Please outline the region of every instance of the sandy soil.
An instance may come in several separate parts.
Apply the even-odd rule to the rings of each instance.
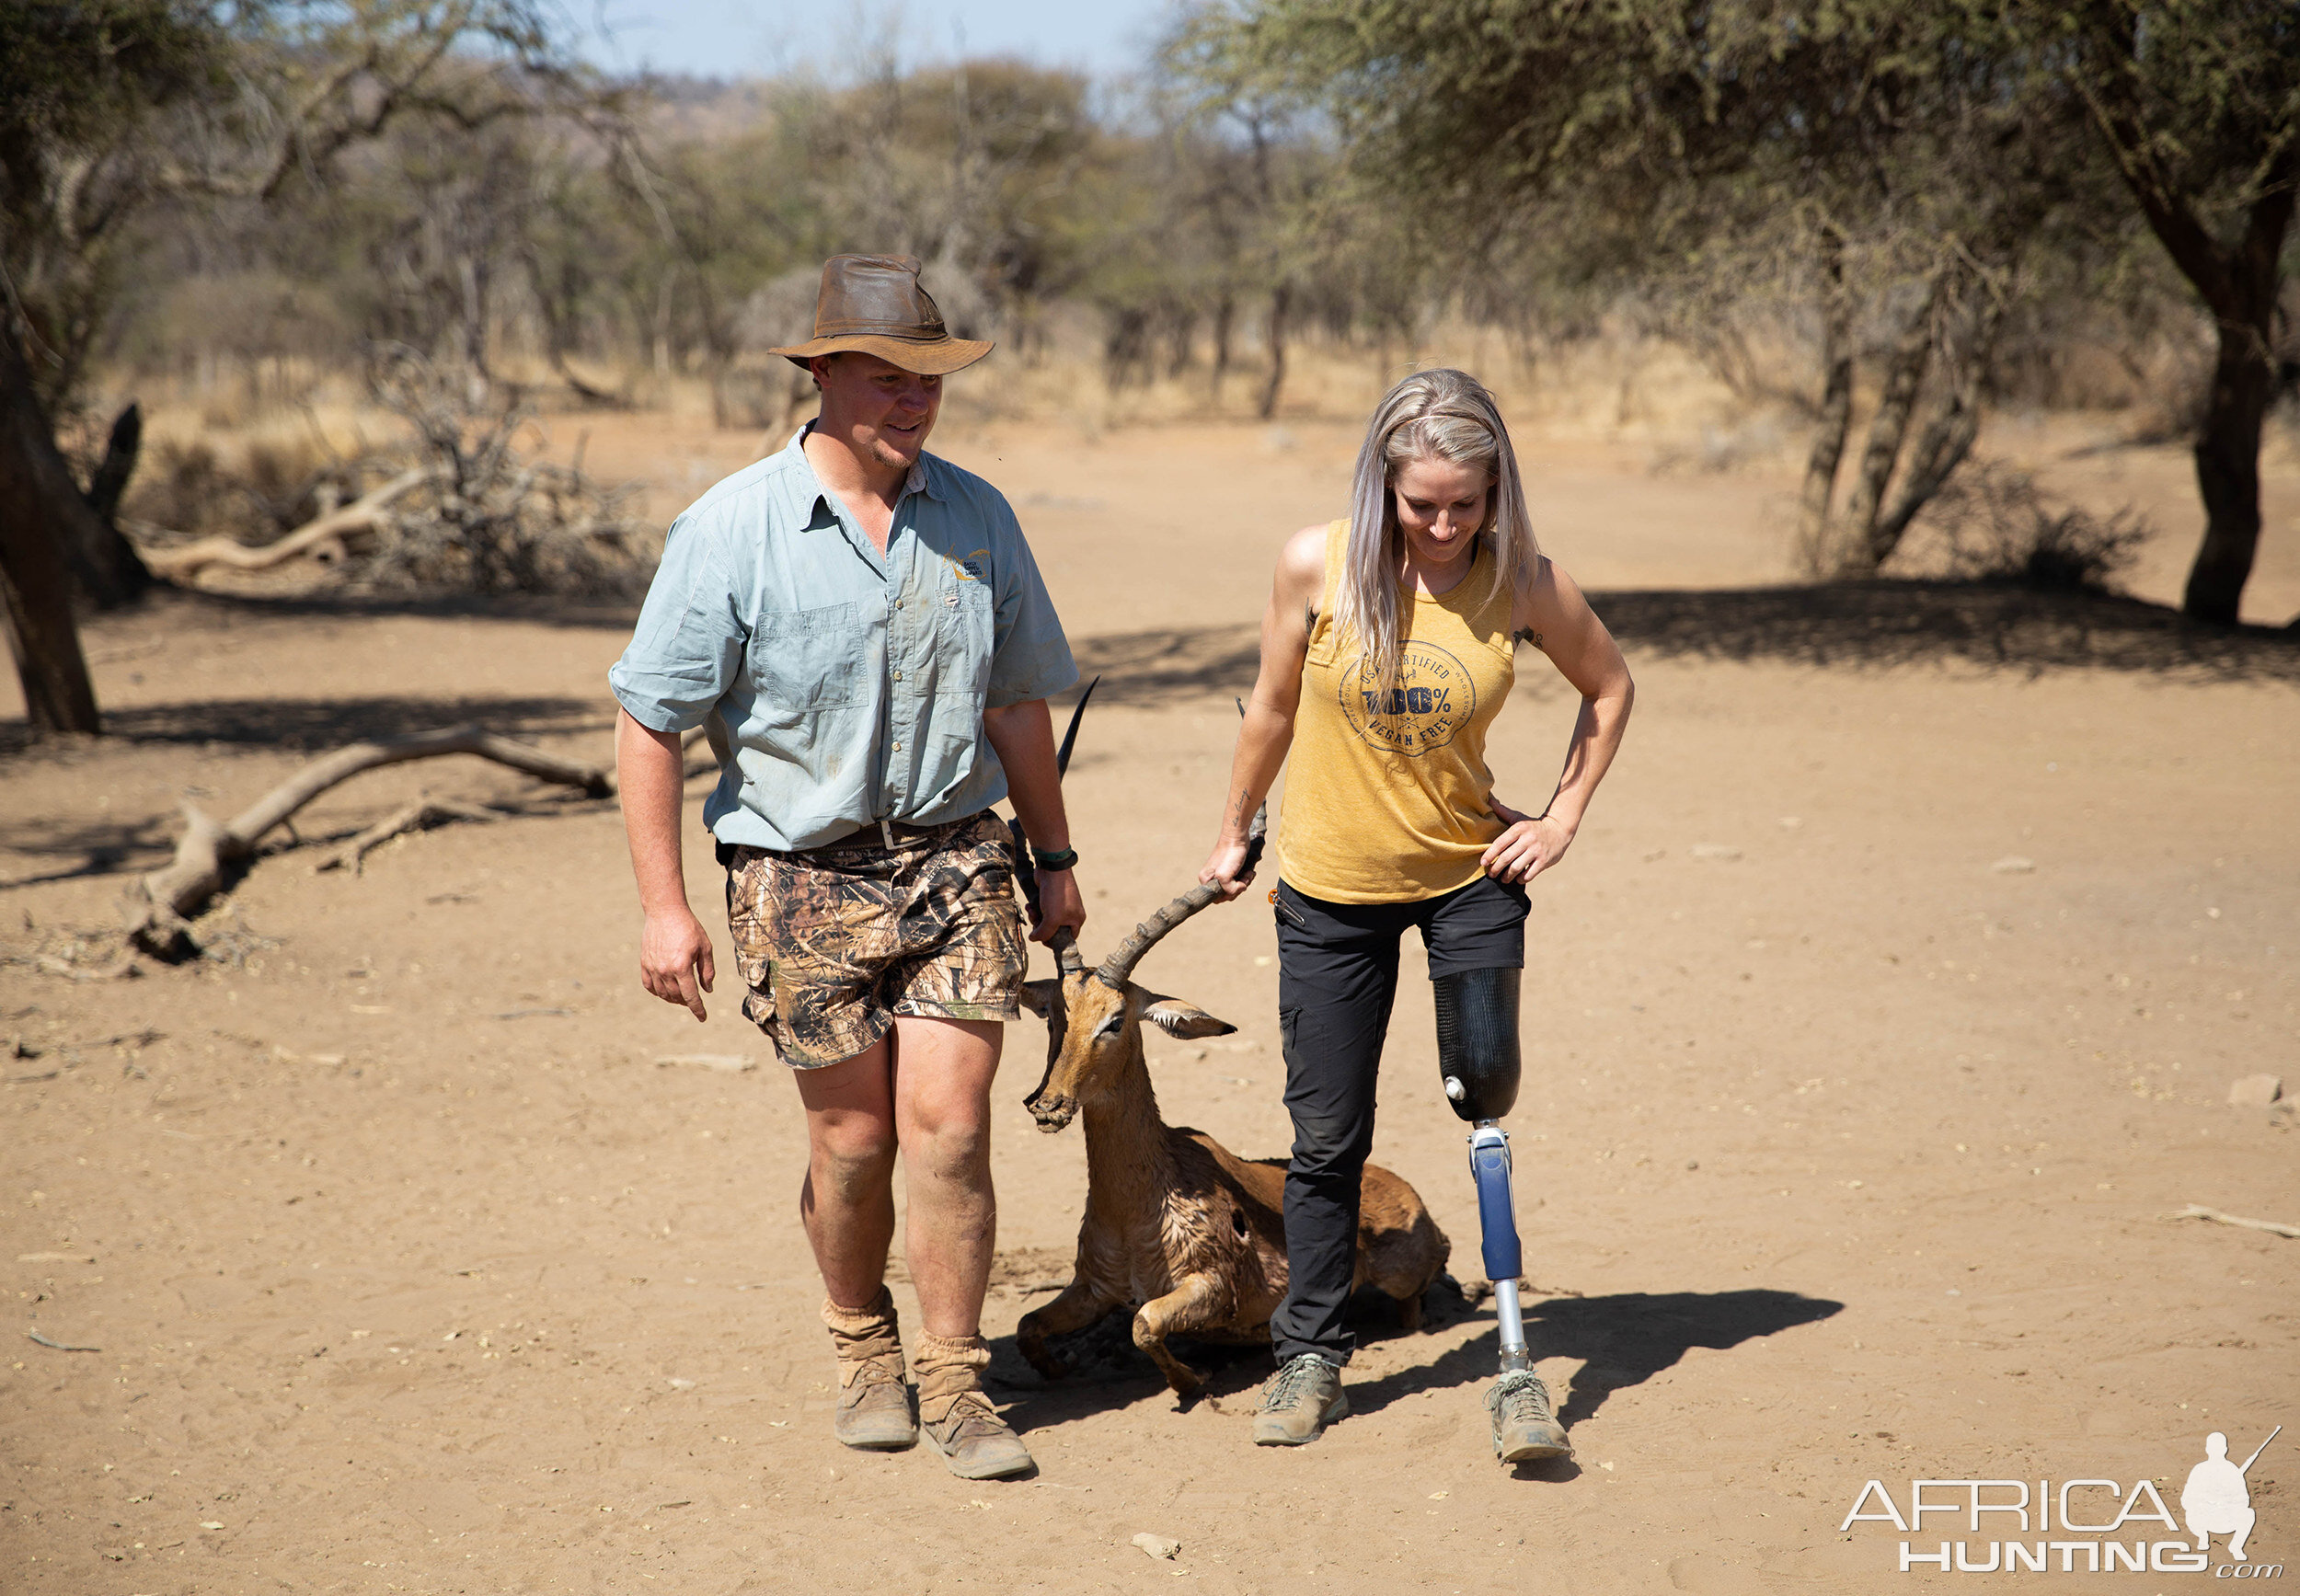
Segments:
[[[2232,1079],[2270,1071],[2299,1085],[2299,675],[2289,643],[2196,646],[2125,606],[2035,607],[1935,591],[1783,603],[1785,474],[1653,473],[1637,449],[1532,441],[1525,450],[1548,545],[1622,624],[1640,687],[1629,743],[1571,857],[1535,890],[1525,1094],[1513,1118],[1535,1351],[1571,1427],[1576,1460],[1512,1472],[1492,1464],[1478,1398],[1493,1365],[1491,1314],[1439,1297],[1419,1335],[1370,1316],[1347,1422],[1298,1452],[1251,1449],[1244,1414],[1266,1358],[1211,1358],[1217,1400],[1185,1410],[1122,1352],[1050,1389],[1013,1354],[1014,1321],[1064,1278],[1086,1179],[1080,1138],[1030,1128],[1041,1029],[1020,1025],[998,1091],[1001,1264],[986,1313],[998,1392],[1043,1467],[1022,1485],[959,1483],[929,1454],[849,1454],[829,1439],[829,1361],[794,1200],[803,1138],[795,1097],[724,987],[701,1028],[640,992],[619,815],[466,761],[374,774],[315,806],[302,834],[339,835],[425,789],[528,811],[391,844],[355,878],[292,851],[258,867],[213,928],[237,959],[82,982],[46,970],[173,842],[179,800],[229,812],[316,752],[355,736],[467,718],[600,759],[627,612],[164,601],[88,628],[111,737],[0,763],[0,1008],[6,1148],[0,1233],[17,1332],[0,1360],[0,1586],[12,1592],[763,1590],[1868,1590],[1894,1585],[1901,1542],[1987,1558],[2010,1518],[1841,1524],[1871,1478],[1906,1512],[1913,1480],[2151,1481],[2169,1504],[2215,1429],[2242,1454],[2300,1411],[2300,1242],[2168,1215],[2187,1205],[2300,1223],[2291,1114],[2227,1103]],[[1209,843],[1269,561],[1283,532],[1334,511],[1354,438],[1341,426],[944,438],[1021,508],[1083,657],[1111,674],[1069,779],[1097,951],[1189,879]],[[1283,1150],[1269,910],[1252,899],[1178,932],[1143,975],[1238,1024],[1234,1039],[1150,1047],[1166,1111],[1253,1155]],[[1393,1031],[1378,1157],[1416,1184],[1476,1272],[1474,1200],[1436,1079],[1427,989],[1409,979]],[[2178,455],[2135,451],[2058,467],[2099,503],[2151,499],[2168,533],[2136,585],[2169,597],[2194,519]],[[650,473],[666,506],[745,457],[756,439],[639,421],[591,441],[594,466]],[[1559,683],[1528,678],[1495,743],[1504,795],[1537,801],[1572,713]],[[2300,1557],[2299,1432],[2286,1431],[2251,1470],[2256,1562]],[[2300,483],[2283,470],[2249,614],[2280,622],[2300,607]],[[2177,1591],[2210,1574],[2090,1575],[2081,1550],[2053,1588]],[[2174,1540],[2161,1521],[2071,1532],[2057,1511],[2025,1541]],[[707,919],[719,887],[700,846],[688,877]],[[2097,1485],[2073,1498],[2083,1522],[2114,1518]],[[1171,1563],[1129,1544],[1138,1531],[1179,1540]]]

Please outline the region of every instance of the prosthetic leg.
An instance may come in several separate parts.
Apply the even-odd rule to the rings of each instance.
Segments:
[[[1547,1387],[1533,1372],[1524,1329],[1518,1285],[1524,1264],[1513,1209],[1510,1142],[1498,1122],[1514,1104],[1522,1072],[1518,1030],[1520,970],[1486,968],[1433,978],[1440,1066],[1452,1110],[1474,1127],[1469,1139],[1470,1167],[1478,1200],[1484,1267],[1494,1292],[1500,1331],[1500,1378],[1486,1398],[1497,1455],[1508,1464],[1570,1455],[1570,1442],[1553,1413]]]

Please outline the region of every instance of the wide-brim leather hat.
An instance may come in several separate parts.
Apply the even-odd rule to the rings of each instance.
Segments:
[[[918,281],[922,263],[914,258],[839,254],[824,263],[811,340],[769,350],[803,366],[811,358],[846,351],[867,352],[913,373],[939,376],[959,371],[992,351],[992,342],[952,338],[934,301]]]

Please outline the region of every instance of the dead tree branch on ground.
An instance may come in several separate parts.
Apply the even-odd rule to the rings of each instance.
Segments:
[[[446,799],[425,798],[407,805],[358,834],[314,867],[315,873],[347,867],[356,876],[363,874],[363,858],[377,846],[398,836],[452,821],[485,823],[506,818],[507,811]]]
[[[219,822],[191,805],[185,805],[186,832],[169,866],[141,878],[128,891],[124,907],[130,942],[153,957],[174,961],[193,952],[186,924],[252,863],[262,838],[323,793],[368,769],[449,754],[469,753],[600,798],[615,791],[613,774],[467,725],[437,731],[354,744],[311,763],[227,822]]]
[[[212,535],[178,547],[150,549],[144,559],[154,573],[173,583],[195,582],[201,573],[213,565],[239,570],[265,570],[301,555],[320,555],[331,544],[340,552],[342,540],[352,534],[379,532],[388,524],[387,510],[394,501],[433,477],[430,467],[417,466],[405,471],[354,501],[321,516],[270,544],[251,546],[224,536]],[[138,526],[147,535],[162,529]]]

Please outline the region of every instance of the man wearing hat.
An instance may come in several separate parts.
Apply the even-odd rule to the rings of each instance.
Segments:
[[[1033,843],[1043,905],[1036,938],[1084,924],[1046,702],[1078,675],[1029,548],[1004,496],[980,478],[925,452],[946,376],[983,357],[991,345],[950,337],[911,258],[840,255],[825,264],[811,341],[775,350],[809,369],[822,392],[821,413],[781,451],[719,483],[675,520],[630,646],[612,671],[623,804],[643,913],[641,980],[650,992],[702,1017],[715,971],[710,940],[687,903],[681,861],[682,733],[714,720],[727,748],[704,814],[728,873],[729,919],[746,1015],[770,1036],[799,1085],[810,1141],[800,1213],[822,1278],[839,1376],[834,1433],[850,1447],[897,1451],[925,1435],[963,1478],[1007,1477],[1030,1471],[1030,1455],[980,1388],[988,1352],[978,1324],[995,1240],[988,1094],[1027,960],[1008,836],[988,806],[1008,797]],[[899,1151],[906,1172],[908,1265],[925,1321],[910,1366],[918,1383],[914,1418],[885,1266],[893,1233],[892,1169]]]

